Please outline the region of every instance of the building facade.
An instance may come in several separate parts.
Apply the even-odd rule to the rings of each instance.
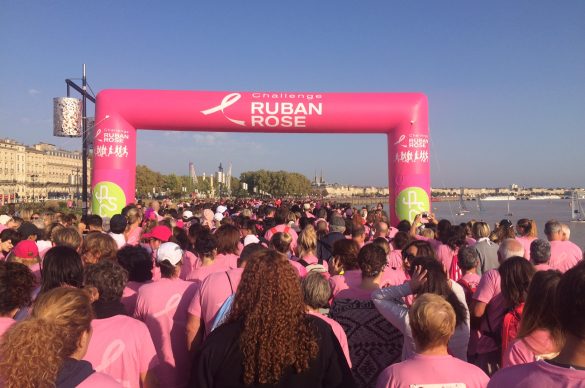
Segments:
[[[66,199],[78,197],[81,193],[82,165],[81,153],[77,151],[70,151],[59,149],[54,145],[46,143],[41,143],[30,146],[25,145],[9,139],[0,139],[0,202],[24,202],[36,200],[59,199]],[[88,186],[91,173],[91,159],[88,159]]]

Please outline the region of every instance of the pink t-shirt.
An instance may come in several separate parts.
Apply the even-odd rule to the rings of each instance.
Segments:
[[[133,387],[140,388],[140,375],[156,367],[159,362],[149,331],[143,323],[133,318],[123,315],[116,315],[110,318],[100,319],[94,319],[91,324],[93,329],[87,353],[83,359],[89,361],[97,372],[101,372],[109,375],[126,387]]]
[[[390,366],[383,370],[379,376],[377,381],[376,388],[387,388],[420,387],[426,386],[431,387],[450,387],[457,388],[461,387],[472,388],[482,388],[486,387],[489,381],[489,377],[478,367],[463,361],[450,355],[438,356],[415,354],[412,358]]]
[[[78,383],[77,388],[112,388],[125,387],[122,385],[110,376],[106,374],[98,372],[94,372],[79,384]]]
[[[296,261],[292,260],[289,260],[289,262],[295,269],[301,278],[307,275],[307,271],[305,267],[301,264]]]
[[[235,254],[217,254],[215,258],[216,263],[221,263],[222,265],[231,268],[229,269],[233,269],[237,268],[237,263],[239,256]]]
[[[585,388],[585,371],[557,366],[541,360],[535,362],[504,368],[497,372],[490,380],[488,387],[495,388],[505,387],[524,388],[547,388],[560,387]]]
[[[388,254],[387,259],[388,267],[390,268],[401,269],[403,268],[403,264],[402,253],[400,250],[394,250]]]
[[[145,283],[136,282],[132,281],[129,281],[123,291],[121,302],[124,306],[129,316],[133,315],[135,310],[138,290],[142,285],[150,283],[150,281]]]
[[[390,267],[386,267],[380,280],[380,285],[382,288],[397,285],[403,284],[407,281],[407,277],[405,271],[401,269],[394,269]]]
[[[269,241],[274,234],[280,232],[285,232],[290,235],[292,239],[290,247],[292,251],[296,253],[297,249],[297,245],[298,235],[296,231],[287,225],[281,224],[269,229],[265,232],[265,239]]]
[[[475,293],[473,299],[487,304],[485,313],[481,322],[481,332],[489,332],[488,322],[485,316],[489,317],[489,323],[492,329],[501,328],[501,323],[506,310],[506,303],[501,293],[501,289],[500,285],[501,279],[497,269],[492,269],[485,273],[482,277]],[[484,354],[498,349],[498,346],[493,339],[480,333],[480,336],[477,345],[477,353]]]
[[[332,297],[335,298],[340,291],[345,290],[349,288],[356,288],[360,285],[362,280],[361,273],[361,269],[359,269],[345,271],[344,275],[335,275],[330,277],[329,281],[331,286],[332,292]]]
[[[6,317],[0,317],[0,336],[1,336],[16,322],[14,319]]]
[[[457,251],[452,249],[446,244],[440,244],[435,251],[436,255],[438,261],[442,263],[444,268],[447,273],[449,273],[453,258]]]
[[[515,238],[524,248],[524,256],[526,259],[530,259],[530,246],[533,241],[536,240],[536,237],[530,237],[518,236]]]
[[[152,281],[156,281],[160,280],[161,276],[160,266],[157,266],[156,261],[157,251],[152,252],[149,245],[148,249],[151,251],[151,255],[153,264],[152,272],[151,270],[152,276]]]
[[[578,262],[582,260],[583,256],[581,249],[575,244],[570,241],[550,241],[551,249],[551,255],[549,265],[554,269],[556,269],[563,273],[575,266]]]
[[[193,253],[189,251],[185,251],[182,259],[183,263],[181,269],[179,277],[180,279],[187,280],[190,274],[196,269],[200,267],[202,263],[198,256]]]
[[[509,348],[503,358],[503,367],[507,367],[513,365],[524,364],[536,361],[540,359],[550,359],[555,357],[560,350],[553,340],[552,336],[548,330],[538,329],[533,332],[528,336],[524,338],[515,340]]]
[[[218,272],[224,272],[232,269],[228,264],[227,266],[225,261],[217,262],[215,259],[210,265],[200,266],[194,270],[190,273],[188,275],[186,280],[193,282],[200,283],[207,278],[210,274]]]
[[[549,266],[551,265],[545,264],[538,264],[534,266],[534,267],[536,271],[543,271],[552,270],[554,269]]]
[[[481,276],[476,273],[467,273],[460,278],[469,284],[471,288],[477,288],[481,279]]]
[[[302,259],[310,265],[318,264],[319,258],[314,255],[309,255],[302,258]],[[328,262],[325,260],[323,260],[322,264],[324,268],[328,271]]]
[[[183,387],[187,386],[190,368],[190,359],[187,348],[186,336],[187,310],[198,286],[194,283],[185,281],[178,278],[163,278],[157,282],[144,285],[139,289],[136,307],[134,316],[145,323],[152,336],[161,364],[156,370],[159,383],[161,387]]]
[[[358,286],[356,287],[351,287],[338,292],[334,299],[345,299],[362,300],[366,301],[371,299],[372,290],[363,289]]]
[[[346,334],[340,324],[336,321],[322,314],[313,311],[309,311],[309,314],[316,316],[320,318],[326,322],[331,326],[332,330],[339,342],[347,361],[350,368],[352,367],[352,364],[350,356],[348,343]]]
[[[126,237],[126,244],[129,245],[135,246],[139,245],[142,232],[142,228],[140,227],[136,227],[130,231]]]
[[[217,313],[228,297],[236,291],[241,279],[244,268],[237,268],[231,270],[214,273],[208,276],[195,291],[194,296],[188,307],[188,313],[195,317],[199,317],[203,320],[205,333],[204,337],[208,336],[210,332]]]

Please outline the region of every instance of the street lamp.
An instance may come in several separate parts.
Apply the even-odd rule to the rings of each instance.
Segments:
[[[38,178],[38,176],[37,174],[33,174],[31,175],[32,187],[32,199],[33,203],[35,199],[35,194],[34,189],[35,191],[35,186],[36,178]]]
[[[67,98],[54,98],[54,116],[53,120],[54,128],[54,136],[65,137],[82,137],[82,215],[86,216],[88,212],[88,168],[87,164],[88,158],[88,128],[87,105],[87,99],[95,104],[96,100],[87,90],[86,65],[83,63],[82,85],[81,87],[69,79],[65,80],[67,87]],[[70,97],[71,87],[82,95],[81,103],[78,99]],[[81,135],[79,132],[80,128],[79,123],[81,117]]]
[[[73,177],[72,181],[72,185],[74,185],[76,190],[76,192],[74,196],[75,201],[77,201],[79,198],[79,176],[80,170],[81,169],[77,168],[73,170],[72,171],[72,177]]]

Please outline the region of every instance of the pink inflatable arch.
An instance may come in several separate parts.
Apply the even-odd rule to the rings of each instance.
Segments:
[[[94,149],[92,211],[101,216],[113,216],[135,198],[136,152],[136,129],[197,131],[279,133],[378,133],[388,134],[388,168],[390,192],[390,214],[392,223],[405,219],[412,220],[416,214],[429,210],[430,186],[428,118],[427,96],[416,93],[342,93],[246,92],[165,91],[141,90],[105,90],[97,95]]]

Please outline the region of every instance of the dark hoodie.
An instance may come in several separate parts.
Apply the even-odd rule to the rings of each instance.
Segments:
[[[57,376],[56,385],[57,388],[73,388],[77,386],[95,372],[92,366],[88,361],[69,358],[67,357]]]

